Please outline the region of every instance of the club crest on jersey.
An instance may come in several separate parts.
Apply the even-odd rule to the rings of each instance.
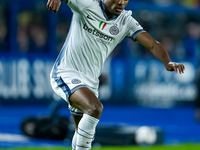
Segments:
[[[104,29],[107,24],[108,23],[104,23],[102,20],[99,25],[99,29],[104,30]]]
[[[119,32],[119,27],[118,29],[117,24],[116,24],[110,28],[109,31],[112,35],[117,35]]]
[[[78,79],[73,79],[71,82],[74,84],[78,84],[82,82]]]

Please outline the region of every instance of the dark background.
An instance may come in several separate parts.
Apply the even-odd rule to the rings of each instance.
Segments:
[[[144,28],[148,32],[165,47],[173,61],[184,63],[186,68],[185,73],[181,75],[166,71],[163,65],[153,57],[151,53],[139,44],[129,39],[123,40],[115,49],[111,54],[105,63],[104,70],[100,79],[102,84],[99,89],[100,95],[100,99],[104,105],[104,111],[100,123],[105,124],[118,125],[123,124],[137,126],[143,126],[143,125],[160,127],[164,132],[164,143],[194,142],[200,142],[199,103],[199,67],[200,45],[200,2],[197,0],[178,0],[174,1],[168,0],[139,0],[130,0],[126,8],[132,10],[133,16]],[[41,0],[18,0],[14,1],[8,0],[1,0],[0,5],[0,136],[0,146],[16,145],[5,138],[5,134],[23,135],[19,127],[24,118],[28,116],[40,116],[52,114],[54,102],[62,102],[62,107],[58,111],[63,115],[70,116],[65,102],[55,95],[50,86],[49,79],[50,70],[65,40],[70,24],[72,14],[70,9],[63,2],[57,14],[54,14],[46,9],[46,5],[47,1]]]

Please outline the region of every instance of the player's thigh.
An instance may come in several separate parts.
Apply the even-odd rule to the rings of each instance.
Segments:
[[[97,114],[93,114],[98,116],[93,116],[99,118],[103,109],[103,106],[99,100],[91,90],[90,90],[86,87],[82,87],[78,89],[70,96],[69,101],[70,101],[70,105],[81,110],[84,113],[88,114],[92,113],[96,113]]]

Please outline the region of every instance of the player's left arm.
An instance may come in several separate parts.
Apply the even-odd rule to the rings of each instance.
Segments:
[[[185,68],[183,64],[172,62],[167,52],[162,45],[162,44],[155,40],[146,32],[141,32],[138,36],[137,34],[136,40],[146,48],[149,49],[154,56],[163,63],[167,71],[175,71],[177,73],[179,69],[179,74],[184,73]]]

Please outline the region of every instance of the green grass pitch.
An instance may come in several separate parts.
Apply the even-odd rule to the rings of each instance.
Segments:
[[[200,150],[200,144],[185,144],[181,145],[165,145],[157,146],[145,147],[133,146],[115,147],[104,147],[96,148],[92,148],[92,150]],[[61,147],[63,148],[55,147],[49,148],[51,147],[45,148],[35,147],[31,148],[27,147],[25,148],[0,148],[0,150],[71,150],[71,148],[67,147]]]

